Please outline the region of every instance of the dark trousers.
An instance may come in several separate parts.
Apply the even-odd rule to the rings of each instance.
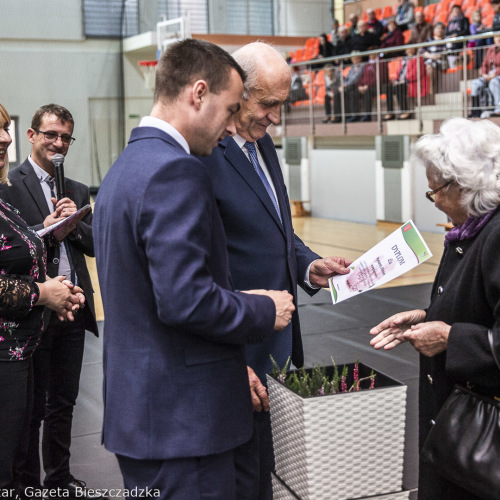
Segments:
[[[357,85],[352,85],[345,88],[344,92],[345,106],[345,115],[351,115],[359,113],[360,109],[359,102],[359,93]]]
[[[124,481],[124,487],[129,490],[139,489],[151,491],[150,495],[156,496],[155,491],[159,491],[159,498],[171,500],[239,500],[246,497],[240,495],[239,485],[243,484],[238,478],[238,473],[235,466],[235,455],[238,449],[203,457],[193,457],[164,460],[143,460],[117,455],[118,461]]]
[[[386,87],[387,111],[391,114],[394,110],[393,98],[395,95],[398,102],[399,108],[401,112],[410,111],[408,106],[407,87],[407,83],[399,83],[396,85],[389,83]]]
[[[270,412],[254,412],[254,431],[251,440],[238,448],[238,452],[235,457],[236,463],[236,467],[239,473],[238,477],[241,482],[240,493],[238,500],[272,500],[273,496],[272,491],[272,482],[271,473],[275,470],[275,466],[270,417]]]
[[[327,92],[325,93],[324,102],[325,114],[327,117],[331,117],[332,113],[332,103],[333,99],[331,93]]]
[[[44,486],[52,488],[65,485],[75,478],[71,477],[69,465],[73,411],[78,394],[84,347],[85,329],[83,325],[83,314],[77,313],[74,322],[60,322],[53,314],[48,328],[43,334],[41,342],[33,356],[34,380],[34,403],[30,426],[27,458],[17,464],[22,485],[37,487],[40,483],[39,443],[41,422],[44,421],[42,443],[43,466],[45,473]]]
[[[32,362],[31,358],[23,361],[0,361],[0,491],[13,490],[17,487],[17,480],[14,476],[13,470],[16,457],[24,454],[23,446],[26,441],[22,439],[28,432],[33,393],[33,377]],[[8,497],[15,497],[11,492]]]
[[[372,103],[377,91],[375,86],[370,86],[365,92],[366,93],[362,94],[363,97],[363,101],[364,113],[371,118],[372,110]]]

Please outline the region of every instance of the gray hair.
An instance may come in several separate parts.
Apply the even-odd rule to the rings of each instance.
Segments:
[[[280,71],[280,66],[282,71],[288,71],[291,78],[291,71],[282,54],[271,45],[262,41],[257,41],[248,44],[235,51],[232,55],[235,60],[245,72],[247,76],[244,86],[243,100],[248,100],[252,91],[260,89],[259,80],[262,73],[271,69],[274,73]]]
[[[437,182],[455,181],[462,190],[462,206],[469,215],[480,216],[496,208],[500,203],[500,128],[488,120],[472,121],[462,118],[453,118],[443,123],[438,134],[431,134],[421,137],[416,143],[413,150],[413,158],[426,168],[428,176]]]

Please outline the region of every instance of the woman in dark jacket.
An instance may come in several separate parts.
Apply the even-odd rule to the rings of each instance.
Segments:
[[[455,383],[472,386],[475,391],[491,398],[500,396],[500,372],[493,357],[500,355],[500,128],[489,121],[469,121],[462,118],[456,118],[443,123],[439,134],[423,136],[415,145],[414,158],[425,166],[430,190],[425,196],[451,219],[455,226],[445,237],[445,248],[432,290],[430,306],[426,309],[402,312],[387,319],[372,329],[370,333],[375,336],[370,343],[376,348],[390,349],[408,340],[420,354],[419,421],[419,443],[421,448],[442,405],[450,394]],[[476,495],[447,480],[432,467],[421,461],[419,472],[419,500],[476,499]],[[490,329],[495,340],[492,348],[487,338]]]
[[[388,48],[403,46],[405,44],[403,35],[401,31],[393,18],[387,22],[386,29],[387,27],[387,32],[384,38],[380,47],[381,49]],[[399,52],[391,52],[385,55],[389,58],[393,58],[401,56],[403,54],[403,50]]]
[[[467,36],[470,34],[469,27],[469,22],[468,18],[463,15],[460,5],[454,5],[451,11],[451,15],[450,19],[446,28],[445,37],[447,38],[451,38],[463,36]],[[463,44],[459,42],[455,43],[450,43],[448,48],[452,50],[458,50],[462,48]]]

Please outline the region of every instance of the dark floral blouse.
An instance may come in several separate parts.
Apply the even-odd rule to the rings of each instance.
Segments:
[[[35,282],[44,282],[46,278],[46,255],[44,243],[34,230],[30,228],[20,216],[17,210],[0,199],[0,361],[19,361],[29,358],[38,344],[41,336],[43,307],[34,307],[39,295],[38,287]]]

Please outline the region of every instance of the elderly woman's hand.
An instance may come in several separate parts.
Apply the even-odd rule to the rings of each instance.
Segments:
[[[424,321],[426,315],[425,311],[417,309],[398,313],[388,318],[370,330],[370,334],[375,336],[369,343],[376,349],[384,348],[385,349],[391,349],[408,340],[404,336],[405,332],[415,325]]]
[[[441,321],[430,321],[432,322],[422,323],[417,325],[413,325],[410,330],[405,331],[403,335],[404,340],[409,341],[415,349],[425,356],[430,357],[434,356],[446,350],[450,329],[451,331],[451,326]]]

